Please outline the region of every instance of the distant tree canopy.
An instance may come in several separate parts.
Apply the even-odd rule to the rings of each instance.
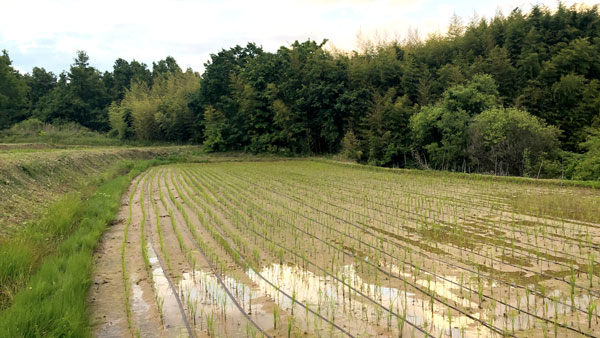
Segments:
[[[27,118],[27,109],[29,105],[28,95],[29,89],[23,76],[11,66],[12,63],[6,50],[3,50],[0,59],[0,130],[11,126],[15,123]]]
[[[556,11],[537,5],[527,14],[517,8],[506,16],[498,15],[491,19],[476,19],[465,26],[457,15],[452,17],[447,35],[435,34],[422,41],[413,34],[405,40],[377,44],[363,41],[359,50],[347,53],[326,49],[325,42],[303,41],[270,53],[253,43],[222,50],[211,55],[201,76],[189,70],[184,73],[172,56],[152,63],[152,69],[136,61],[116,60],[112,71],[101,73],[90,65],[86,52],[79,52],[69,71],[56,75],[37,67],[24,76],[13,69],[7,52],[0,59],[0,128],[5,128],[31,116],[46,122],[74,121],[94,130],[107,131],[122,139],[203,143],[208,151],[232,150],[289,154],[320,154],[340,152],[357,161],[387,166],[416,167],[541,177],[556,176],[596,179],[600,177],[597,151],[600,122],[600,18],[598,7],[566,7],[560,3]]]

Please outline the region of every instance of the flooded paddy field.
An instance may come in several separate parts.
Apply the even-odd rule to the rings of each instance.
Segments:
[[[124,199],[117,221],[106,234],[97,252],[96,272],[89,296],[94,334],[99,337],[182,337],[566,337],[600,337],[600,225],[596,215],[600,208],[600,193],[586,189],[412,171],[375,170],[354,166],[312,161],[255,162],[171,165],[153,168],[136,178]],[[573,200],[580,196],[588,201],[579,210]]]

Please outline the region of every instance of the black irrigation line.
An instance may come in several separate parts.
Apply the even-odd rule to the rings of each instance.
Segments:
[[[129,283],[129,275],[126,269],[126,263],[125,259],[126,245],[129,232],[129,229],[131,225],[132,219],[133,206],[132,205],[136,191],[140,182],[148,173],[148,171],[137,176],[132,180],[131,185],[129,189],[128,208],[128,215],[127,219],[126,224],[123,231],[123,240],[121,243],[121,262],[122,276],[124,284],[125,300],[126,313],[128,330],[129,330],[132,336],[133,336],[131,321],[131,313],[129,295],[130,288]]]
[[[166,272],[163,260],[155,248],[154,244],[151,219],[152,215],[150,213],[145,221],[148,226],[144,227],[148,229],[150,237],[150,243],[151,247],[155,254],[159,263],[161,269],[177,302],[179,310],[187,330],[189,337],[195,337],[194,332],[191,327],[187,317],[182,303],[178,292],[175,287],[171,279]],[[144,199],[145,209],[150,210],[148,204],[153,196],[150,196],[149,193],[148,181],[146,178],[145,183],[145,187],[141,188],[147,193],[148,198]],[[150,184],[152,184],[153,179],[155,175],[150,175]],[[158,218],[155,222],[161,222]]]
[[[489,207],[491,201],[489,198],[485,199],[476,196],[477,202],[471,200],[469,201],[452,196],[452,194],[456,194],[456,191],[446,189],[442,191],[447,195],[437,195],[420,192],[416,190],[407,189],[405,183],[404,185],[398,182],[382,180],[374,177],[368,177],[369,180],[388,187],[391,183],[402,187],[395,190],[389,189],[378,191],[385,192],[389,192],[397,196],[396,191],[402,191],[408,196],[414,195],[424,197],[423,201],[443,200],[456,205],[470,205],[477,204],[481,207]],[[309,177],[308,175],[289,171],[285,174],[291,174],[302,177]],[[367,184],[363,184],[360,186],[368,190],[370,185],[368,182]],[[333,176],[344,180],[346,178],[340,175]],[[473,193],[463,193],[463,195],[468,195]],[[320,179],[324,176],[315,176]]]
[[[374,300],[360,291],[356,290],[355,288],[341,280],[338,277],[331,274],[319,266],[307,260],[306,261],[337,281],[337,282],[341,283],[351,289],[356,293],[368,300],[372,302],[386,311],[397,317],[403,317],[398,314],[387,308],[383,305]],[[404,322],[416,329],[420,332],[424,334],[429,337],[435,338],[436,337],[428,333],[418,326],[405,319],[404,318]],[[288,249],[279,245],[279,244],[261,235],[253,230],[251,231],[260,236],[264,238],[275,245],[290,252],[298,257],[301,256]],[[277,287],[254,270],[250,268],[256,274],[276,289],[286,296],[291,299],[286,293],[282,291]],[[353,336],[332,322],[318,314],[315,315],[319,316],[329,323],[340,329],[343,332],[350,336]],[[222,233],[221,228],[217,228],[217,230],[223,237],[227,236]],[[302,308],[308,309],[311,313],[316,314],[312,309],[304,307]],[[247,263],[243,256],[236,251],[241,257]],[[194,201],[196,205],[199,202]]]
[[[460,251],[470,252],[472,255],[476,255],[485,259],[491,259],[497,262],[537,274],[537,275],[545,277],[569,284],[569,282],[563,279],[550,275],[531,270],[521,266],[506,262],[503,262],[496,258],[491,258],[473,251],[466,251],[455,245],[448,245],[455,248]],[[325,214],[338,220],[356,227],[358,226],[340,217],[314,207],[306,203],[301,199],[292,195],[283,194],[277,191],[259,185],[254,183],[255,186],[259,186],[266,190],[270,191],[274,193],[292,200],[309,208]],[[320,201],[342,210],[360,215],[367,218],[369,216],[362,214],[323,200],[318,200]],[[600,296],[596,291],[587,287],[576,284],[577,288],[584,290],[593,295]],[[554,261],[550,261],[550,263],[564,266],[569,268],[571,267]],[[377,221],[383,224],[394,227],[392,224],[382,221]],[[356,221],[359,225],[367,226],[361,222]],[[371,233],[366,230],[359,228],[360,229],[370,234]],[[380,238],[379,236],[372,234],[376,238]],[[546,259],[541,258],[539,259],[548,262]],[[233,177],[237,177],[235,175],[227,174]],[[576,271],[587,273],[577,269]],[[422,221],[417,219],[413,218],[415,220]]]
[[[267,279],[261,274],[252,268],[248,261],[245,258],[239,251],[230,246],[231,250],[237,254],[243,261],[244,265],[255,274],[276,290],[287,298],[291,300],[294,298],[282,290]],[[354,338],[355,336],[350,333],[343,328],[311,309],[306,305],[299,301],[294,299],[293,302],[321,319],[334,327],[347,336]],[[230,237],[225,235],[221,229],[216,225],[215,228],[223,238]],[[179,184],[171,178],[171,182],[178,191],[177,185]],[[197,247],[197,244],[194,239],[194,243]]]
[[[269,334],[258,325],[245,311],[240,305],[236,298],[233,295],[222,279],[220,275],[215,267],[202,249],[196,241],[190,234],[186,232],[187,237],[193,244],[204,259],[208,264],[211,270],[215,276],[226,293],[243,316],[261,332],[264,336],[268,338],[272,338]],[[168,187],[167,182],[165,176],[162,177],[165,179],[165,187]],[[176,204],[171,199],[169,195],[169,199],[172,204]],[[176,206],[175,210],[179,211]]]
[[[366,170],[363,168],[349,168],[352,169],[361,169],[362,173],[366,173],[372,176],[366,178],[371,181],[384,182],[389,185],[391,183],[397,185],[406,186],[408,185],[393,179],[383,180],[377,177],[385,173]],[[500,201],[500,198],[490,196],[485,194],[468,192],[467,193],[463,193],[463,195],[469,195],[484,201],[485,202],[489,203],[493,200]],[[421,192],[404,189],[401,191],[407,192],[411,194],[416,194],[421,196],[428,197],[439,198],[439,196],[431,194],[428,194]],[[451,195],[456,193],[456,189],[448,189],[445,187],[444,191],[449,195],[443,197],[449,199],[454,199],[458,201],[463,201],[452,196]],[[296,171],[288,171],[285,173],[293,173],[294,175],[307,177],[307,175]],[[463,184],[455,186],[459,188],[464,187],[469,187],[469,185]],[[335,175],[335,177],[339,178],[343,178],[346,176],[340,175]],[[410,173],[402,173],[406,176],[411,176]],[[324,176],[315,176],[321,178]],[[390,177],[398,177],[393,175]],[[314,172],[316,170],[311,168]],[[481,201],[480,204],[484,204]]]
[[[523,313],[534,318],[550,323],[554,323],[554,321],[537,315],[509,304],[497,299],[484,294],[483,297],[497,302],[505,306]],[[339,249],[327,242],[316,236],[311,234],[288,222],[278,215],[277,218],[298,230],[337,250]],[[465,289],[473,293],[477,293],[469,287],[459,285],[459,284],[446,278],[422,269],[425,273],[453,284]],[[472,317],[468,314],[461,311],[440,300],[436,297],[433,297],[441,303],[450,307],[472,319],[479,322],[491,330],[487,323]],[[382,269],[369,261],[365,262],[377,269],[386,275],[406,282],[403,278],[402,278]],[[556,323],[559,327],[590,337],[594,337],[594,336],[560,323]],[[313,219],[303,215],[294,210],[288,209],[291,212],[297,215],[302,216],[313,222],[329,228],[328,226]],[[334,231],[358,241],[365,245],[377,250],[377,248],[360,240],[339,231],[332,229]],[[408,281],[407,284],[423,293],[425,295],[430,296],[430,293],[426,292]],[[350,257],[356,257],[355,253],[349,254],[346,250],[339,250]],[[397,261],[399,259],[385,252],[381,252]],[[415,267],[412,263],[402,262],[405,264],[410,266],[414,269]],[[264,236],[251,230],[254,233],[264,238]],[[498,333],[505,334],[505,331],[500,332],[493,330]],[[257,205],[253,203],[255,207],[259,207]],[[234,204],[234,202],[229,202]]]
[[[338,185],[334,185],[330,183],[324,182],[318,182],[317,184],[333,187],[339,190],[344,190],[352,192],[357,193],[356,190],[349,187],[341,183]],[[374,201],[368,201],[385,207],[390,208],[396,209],[398,207],[372,200]],[[537,220],[536,224],[547,226],[554,228],[561,229],[558,225],[552,224],[543,224]],[[575,238],[569,237],[565,235],[561,235],[561,237],[570,240],[579,244],[579,241]],[[586,242],[583,246],[587,248],[600,249],[600,246],[596,245],[589,246]],[[306,185],[306,181],[299,178],[295,181],[305,185]],[[507,213],[516,214],[511,211],[502,210],[502,213]],[[469,219],[463,217],[459,217],[465,221],[469,221]],[[541,235],[539,236],[543,238],[552,239],[552,238]],[[520,233],[525,233],[524,231],[518,230],[513,230]],[[303,177],[307,177],[299,174],[295,176]],[[501,224],[506,229],[508,225]],[[430,208],[426,208],[427,210],[436,211]],[[396,196],[401,197],[401,195],[395,194]],[[271,175],[271,177],[276,177],[278,176]],[[312,183],[315,183],[314,180],[311,180]],[[462,205],[458,205],[457,207],[462,207]],[[573,228],[569,228],[569,230],[574,230]],[[407,209],[399,209],[405,211]],[[514,229],[507,229],[511,231]],[[437,200],[440,200],[439,196]],[[445,200],[442,197],[441,200]],[[536,218],[540,218],[537,215]],[[363,193],[362,191],[359,193]]]
[[[307,219],[329,229],[361,243],[374,249],[389,257],[399,261],[399,259],[376,247],[359,239],[331,227],[296,211],[288,207],[282,205],[280,206],[288,210],[291,212]],[[475,274],[479,274],[478,272],[435,258],[428,258],[453,267]],[[485,277],[488,279],[494,280],[515,288],[526,289],[525,287],[500,280],[487,276]],[[473,291],[465,286],[461,286],[455,282],[446,279],[446,278],[430,272],[421,268],[421,270],[429,274],[440,278],[453,284],[467,289]],[[552,300],[548,297],[535,290],[529,290],[534,294],[551,301]],[[588,313],[586,311],[574,306],[558,301],[558,303],[564,306],[573,307],[583,313]],[[394,242],[387,242],[399,248],[407,249],[408,248]],[[507,304],[504,304],[512,308],[516,309],[522,312],[529,314],[528,312]],[[379,239],[378,237],[367,230],[359,229],[362,231]],[[484,294],[484,297],[494,300],[503,304],[503,302]],[[415,250],[419,255],[426,257],[426,255],[419,251]],[[412,264],[404,262],[404,263],[414,268],[416,267]],[[263,189],[268,190],[267,188],[261,187]],[[536,316],[535,314],[531,314],[532,316]],[[542,319],[547,321],[545,318],[540,318]],[[384,271],[387,275],[389,273]],[[259,185],[254,184],[255,186]],[[276,192],[271,191],[272,193]]]
[[[598,229],[600,229],[600,225],[594,222],[569,219],[559,217],[555,216],[543,216],[549,219],[553,219],[559,221],[568,221],[569,223],[582,225]],[[529,184],[533,184],[535,188],[540,188],[538,189],[529,189],[535,191],[550,191],[550,189],[546,189],[548,186],[535,186],[536,184],[534,181]],[[371,180],[387,183],[389,184],[391,182],[372,176]],[[510,204],[506,203],[507,198],[494,198],[499,201],[500,201],[505,205],[509,206]],[[491,182],[490,186],[499,183],[520,184],[517,182]],[[530,216],[538,218],[539,216],[532,213],[522,213]],[[483,196],[487,197],[483,200],[489,201],[492,199],[484,194]],[[568,188],[568,186],[559,185],[561,186],[555,186],[558,188]],[[358,167],[349,167],[352,169],[365,169]],[[400,174],[400,172],[391,171],[391,173],[396,174]],[[467,193],[473,196],[477,196],[476,194],[472,193]],[[393,183],[399,184],[399,182],[392,180]],[[577,211],[570,208],[566,210],[573,211]],[[407,177],[411,173],[404,173]],[[507,191],[505,188],[499,191]],[[513,191],[508,190],[509,193]],[[426,197],[428,195],[422,194]],[[367,171],[371,173],[373,171]],[[450,191],[447,188],[446,191]],[[470,181],[473,182],[478,182],[476,181]]]
[[[513,336],[502,330],[490,325],[487,323],[443,301],[437,297],[433,296],[434,299],[440,303],[452,309],[481,324],[491,330],[499,334],[504,335]],[[384,275],[392,277],[405,282],[413,288],[428,296],[432,295],[416,285],[402,278],[382,269],[370,262],[366,261],[366,263],[381,271]],[[316,236],[309,233],[286,221],[280,217],[276,217],[279,219],[298,230],[339,251],[350,257],[356,258],[356,255],[347,251],[339,249]],[[265,239],[279,247],[299,257],[299,255],[285,247],[280,245],[274,241],[255,231],[250,227],[246,227],[252,232],[260,237]],[[500,303],[538,319],[549,322],[551,321],[542,317],[532,314],[497,300]],[[302,258],[305,260],[327,274],[339,280],[322,268],[306,259]],[[430,274],[441,279],[453,283],[449,280],[431,273]],[[370,298],[357,291],[362,296],[372,301]],[[382,305],[378,303],[376,304],[388,311],[390,311]],[[570,329],[570,328],[559,324],[562,328]],[[466,289],[473,292],[471,289],[464,287]],[[369,244],[363,242],[363,244],[370,246]],[[487,298],[496,300],[490,297],[484,296]],[[291,212],[301,215],[294,211]],[[236,204],[235,202],[231,202],[229,203]],[[219,202],[223,203],[219,198]],[[310,220],[316,222],[312,219],[308,218]],[[213,191],[211,194],[215,195]],[[236,207],[240,207],[238,204]],[[324,224],[318,223],[324,226]],[[395,313],[389,312],[395,315]],[[352,289],[356,291],[353,287]]]
[[[325,182],[311,182],[326,186],[332,187],[340,191],[344,191],[347,193],[363,194],[363,191],[357,191],[341,183],[337,185]],[[427,215],[421,215],[406,209],[373,200],[368,200],[366,203],[376,204],[383,207],[400,210],[406,213],[422,217]],[[565,235],[559,235],[560,238],[568,239],[576,245],[591,249],[600,249],[600,246],[594,244],[590,245],[587,242],[581,243],[576,239]],[[524,231],[510,228],[510,226],[500,223],[501,229],[505,231],[512,231],[520,233],[527,233]],[[567,253],[563,253],[569,257],[583,260],[587,260],[587,258]],[[290,187],[290,183],[282,182],[280,177],[271,174],[270,177],[276,179],[282,184],[286,184]],[[301,186],[306,186],[307,184],[303,179],[295,179],[296,183]],[[520,241],[518,243],[537,249],[537,247],[529,243]],[[458,215],[458,218],[468,222],[474,220],[472,219]],[[373,209],[395,217],[400,217],[396,215],[390,213],[382,211],[379,209]],[[420,206],[420,208],[435,212],[435,210],[430,207]],[[544,239],[553,240],[553,238],[540,234],[538,236]],[[558,225],[542,224],[545,225],[560,229]],[[516,214],[517,213],[502,210],[502,213]],[[492,225],[487,220],[482,224],[490,226]],[[452,225],[447,222],[439,221],[445,224]],[[584,271],[578,269],[576,270],[585,273],[587,272]],[[464,207],[462,204],[455,207]],[[305,177],[305,176],[299,174],[295,175]],[[438,200],[444,200],[444,198],[438,198]],[[399,198],[401,196],[396,194]],[[542,225],[539,221],[538,224]]]
[[[553,216],[545,215],[544,218],[558,222],[567,223],[574,225],[579,225],[595,229],[600,229],[600,225],[592,222],[581,221],[573,219],[564,218]],[[448,195],[440,198],[458,206],[463,206],[466,202],[462,199],[449,197]],[[405,189],[398,189],[402,191],[435,199],[439,199],[439,197]],[[540,219],[539,214],[534,214],[530,212],[519,212],[524,215]],[[381,190],[379,191],[391,193],[396,196],[401,196],[391,189],[386,190]],[[491,208],[486,206],[481,203],[477,203],[474,207],[480,210],[484,207]],[[388,184],[391,182],[375,178],[371,178],[375,181]],[[510,207],[510,204],[506,203],[507,198],[501,199],[502,205]],[[504,212],[512,213],[516,213],[511,210],[501,210]],[[468,207],[472,208],[474,203],[471,201]],[[299,174],[297,176],[307,177],[308,176]],[[574,227],[569,227],[570,230],[575,230]],[[538,219],[537,223],[541,224]],[[487,199],[488,203],[489,199]]]
[[[449,196],[443,196],[443,197],[431,195],[424,193],[404,188],[396,189],[402,191],[408,194],[423,196],[428,199],[437,200],[444,200],[457,206],[462,206],[466,205],[464,199],[461,199]],[[600,225],[591,222],[587,222],[551,216],[545,216],[545,218],[568,223],[587,226],[593,228],[600,229]],[[394,183],[401,186],[398,182],[382,180],[375,177],[369,179],[387,185]],[[378,190],[382,192],[388,192],[396,196],[403,196],[397,194],[396,190],[388,189],[386,190]],[[539,215],[535,215],[531,213],[523,212],[521,214],[536,218],[540,218]],[[308,177],[307,175],[295,172],[290,172],[299,177]],[[486,207],[489,209],[489,205],[487,206],[482,203],[476,203],[480,205],[474,207],[479,208]],[[473,201],[469,201],[468,207],[473,208],[475,203]],[[502,204],[505,206],[511,206],[503,201],[507,199],[502,199]],[[483,199],[489,203],[490,199],[489,197]],[[502,210],[505,212],[513,212],[509,210]],[[369,188],[364,185],[361,186],[364,188]],[[463,194],[470,194],[468,193],[460,193]],[[343,178],[343,176],[336,176]],[[449,190],[445,189],[447,193]]]
[[[565,235],[555,234],[559,237],[570,241],[579,246],[591,249],[600,249],[600,245],[592,242],[592,246],[586,242],[580,243],[578,239]],[[492,224],[487,220],[485,220],[484,225],[493,226],[493,225],[500,226],[502,230],[515,232],[523,234],[528,234],[527,232],[514,228],[510,228],[510,226],[504,222],[497,224]],[[319,182],[318,184],[332,187],[340,191],[344,191],[357,193],[355,189],[350,188],[340,183],[339,185],[335,185],[325,182]],[[368,203],[376,204],[387,208],[398,209],[407,213],[413,213],[406,209],[402,209],[397,206],[391,205],[373,200],[371,200],[366,202]],[[539,220],[534,223],[541,225],[557,229],[562,229],[558,225],[541,223]],[[502,213],[510,214],[520,216],[519,214],[509,210],[501,210]],[[458,215],[458,218],[464,221],[472,221],[474,219]],[[553,238],[542,234],[537,235],[544,239],[553,240]],[[571,254],[565,253],[569,256],[585,260],[586,258]],[[430,207],[426,207],[422,206],[421,208],[435,212],[435,210]],[[299,184],[306,185],[307,183],[302,180],[296,180]],[[524,242],[519,242],[532,247],[534,245]],[[462,205],[455,205],[455,207],[465,207]],[[520,213],[523,215],[532,216],[525,213]],[[487,211],[480,208],[478,209],[481,211]],[[522,219],[518,219],[515,221],[523,221]],[[571,226],[568,230],[574,230]],[[536,218],[540,218],[539,216],[535,216]],[[271,177],[277,177],[276,175]]]
[[[371,209],[395,218],[406,219],[416,221],[421,221],[431,225],[433,223],[418,219],[421,215],[418,214],[405,209],[397,208],[410,215],[415,215],[415,219],[408,216],[401,216],[376,208]],[[325,203],[348,212],[354,213],[364,217],[371,217],[368,216],[321,199],[315,198],[321,202]],[[572,268],[570,266],[560,262],[547,259],[543,257],[537,257],[535,258],[548,264],[552,263],[566,268]],[[530,253],[523,256],[530,258],[533,253],[526,248],[518,247],[514,248],[520,252]],[[303,182],[297,186],[288,184],[280,180],[276,180],[282,185],[290,187],[301,187],[304,189],[306,186]],[[586,260],[586,258],[581,257],[567,253],[563,253],[567,256],[583,260]],[[583,270],[579,267],[573,270],[579,273],[587,274],[588,272]],[[439,222],[447,227],[452,227],[452,224],[440,220]],[[386,225],[387,225],[393,228],[393,225],[381,220],[376,221]],[[460,247],[453,245],[449,245],[460,251],[467,251]],[[341,202],[356,205],[353,201],[347,201],[341,200]],[[518,243],[534,247],[531,244],[519,241]],[[372,202],[390,208],[395,208],[384,204]],[[410,227],[403,225],[401,228],[413,230]],[[501,248],[498,244],[494,244],[491,247]],[[505,246],[510,250],[512,246]],[[580,266],[582,265],[575,261],[575,262]],[[339,201],[341,199],[335,199]],[[495,261],[499,261],[496,258]],[[468,219],[463,218],[464,220]]]

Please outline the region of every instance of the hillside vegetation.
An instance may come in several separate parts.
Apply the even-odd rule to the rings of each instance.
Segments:
[[[8,128],[26,119],[58,125],[73,122],[123,141],[203,143],[208,151],[229,150],[286,154],[317,154],[338,153],[360,162],[384,166],[429,168],[457,171],[559,178],[598,179],[600,175],[598,147],[600,119],[600,17],[597,7],[574,6],[569,8],[560,3],[555,12],[538,4],[526,13],[517,8],[506,15],[499,14],[492,18],[476,18],[467,24],[454,15],[447,34],[433,34],[423,40],[413,31],[402,41],[359,41],[359,48],[351,53],[327,47],[326,42],[298,41],[270,53],[254,43],[222,50],[211,55],[202,74],[182,70],[172,56],[153,63],[151,68],[137,61],[116,60],[112,71],[101,72],[90,65],[88,54],[80,50],[69,70],[58,75],[37,67],[24,76],[13,68],[7,51],[0,59],[0,128]]]

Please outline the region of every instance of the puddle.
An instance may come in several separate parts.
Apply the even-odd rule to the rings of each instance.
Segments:
[[[224,290],[216,277],[211,273],[196,270],[192,272],[184,272],[177,288],[187,313],[190,318],[190,324],[195,327],[197,332],[210,330],[209,324],[213,327],[216,335],[226,337],[252,337],[252,333],[257,331],[240,312]],[[260,290],[254,290],[249,286],[225,275],[222,279],[226,286],[234,296],[246,313],[264,330],[270,330],[273,326],[273,313],[269,311],[267,303],[271,300],[261,296]]]
[[[317,275],[298,266],[273,264],[263,268],[260,274],[280,289],[315,312],[332,321],[355,336],[397,337],[402,323],[387,311],[353,292],[349,295],[349,288],[331,277]],[[490,335],[490,331],[478,322],[454,311],[450,312],[446,306],[425,296],[393,287],[379,286],[363,280],[353,265],[345,265],[338,272],[337,277],[379,303],[399,314],[405,313],[407,322],[413,323],[436,337],[477,337]],[[217,336],[238,337],[260,336],[233,303],[213,274],[198,270],[183,273],[176,286],[191,325],[197,333],[211,331]],[[283,295],[257,275],[252,269],[246,273],[255,284],[253,288],[230,277],[223,277],[223,281],[242,307],[260,327],[267,331],[273,329],[273,310],[274,302],[281,309],[280,316],[293,315],[295,327],[307,333],[323,334],[332,337],[342,337],[343,333]],[[431,290],[453,305],[457,304],[472,315],[500,329],[511,332],[539,328],[541,324],[526,314],[489,300],[483,302],[483,309],[479,308],[476,294],[462,298],[456,276],[444,276],[447,280],[433,277],[429,280],[417,279],[415,283],[426,290]],[[167,336],[186,336],[187,332],[174,295],[153,251],[149,248],[149,256],[157,298],[162,300],[164,326]],[[548,295],[568,305],[562,305],[530,294],[528,307],[526,292],[511,288],[509,304],[553,320],[554,314],[558,314],[559,322],[573,317],[570,297],[556,289]],[[133,310],[142,320],[147,314],[149,306],[143,299],[143,290],[133,282]],[[577,307],[585,309],[591,300],[586,294],[573,298]],[[402,330],[405,336],[424,336],[405,323]],[[398,267],[392,266],[391,271],[412,280],[413,276],[401,272]],[[485,290],[498,287],[485,281]],[[586,314],[579,313],[582,319]]]
[[[143,291],[140,286],[136,283],[132,282],[132,300],[131,309],[132,313],[140,314],[148,312],[149,306],[144,300],[143,297]],[[133,273],[131,281],[135,281],[137,278]]]
[[[395,316],[365,299],[352,293],[351,298],[348,297],[348,287],[328,276],[320,276],[296,266],[273,264],[261,270],[261,275],[290,295],[294,294],[297,300],[307,305],[314,311],[331,320],[351,333],[358,336],[398,336],[398,324]],[[352,265],[345,265],[338,273],[337,277],[381,304],[401,315],[406,308],[406,320],[424,329],[433,336],[472,337],[491,336],[490,330],[476,321],[453,310],[449,318],[447,307],[434,300],[433,307],[430,298],[395,288],[375,285],[364,281]],[[453,305],[457,304],[468,311],[470,315],[502,330],[519,331],[540,327],[540,323],[524,313],[486,299],[483,305],[483,310],[479,308],[476,294],[465,298],[461,297],[459,286],[451,282],[458,282],[456,276],[444,276],[448,281],[439,278],[430,280],[417,279],[417,284],[426,290],[430,289]],[[560,322],[573,316],[569,297],[556,290],[549,294],[568,305],[559,304],[547,299],[543,303],[540,297],[529,295],[529,312],[535,312],[539,316],[553,319],[556,311]],[[271,295],[282,308],[291,313],[291,300],[278,294],[276,290],[261,279],[254,271],[250,270],[247,275],[265,292]],[[323,330],[328,324],[295,305],[295,314],[301,313],[304,317],[308,317],[308,329]],[[524,291],[519,293],[519,301],[515,289],[511,289],[510,305],[527,310],[527,298]],[[575,304],[580,308],[585,308],[590,300],[587,294],[574,298]],[[419,332],[410,328],[406,323],[403,333],[411,335],[422,336]],[[498,287],[496,283],[485,282],[485,290]],[[585,314],[579,313],[579,317],[584,318]]]
[[[186,328],[185,323],[178,305],[176,296],[173,292],[165,275],[161,267],[155,252],[148,243],[147,249],[150,266],[152,270],[153,285],[155,291],[156,303],[158,306],[158,311],[161,316],[163,326],[168,337],[178,337],[187,336],[188,332]]]
[[[398,320],[387,311],[360,296],[356,297],[354,293],[349,296],[348,287],[328,276],[319,276],[296,266],[274,264],[264,268],[260,274],[290,295],[294,293],[299,301],[309,305],[311,309],[336,323],[355,335],[384,336],[398,336]],[[363,281],[352,265],[346,265],[338,272],[338,278],[382,304],[387,308],[392,308],[394,312],[402,314],[406,308],[406,320],[422,328],[435,336],[448,335],[449,329],[449,321],[446,310],[434,304],[432,312],[429,301],[423,301],[415,297],[413,293],[401,291],[395,288],[377,286]],[[475,323],[466,316],[456,316],[452,315],[452,336],[460,336],[461,328],[466,328]],[[274,292],[273,288],[269,286],[251,270],[248,275],[267,292]],[[281,307],[291,312],[291,301],[280,296],[278,301]],[[423,336],[417,331],[412,329],[409,325],[405,323],[403,333],[412,335]],[[300,307],[296,305],[296,312],[303,311]],[[321,325],[328,325],[324,321]],[[313,317],[310,322],[315,322]]]

